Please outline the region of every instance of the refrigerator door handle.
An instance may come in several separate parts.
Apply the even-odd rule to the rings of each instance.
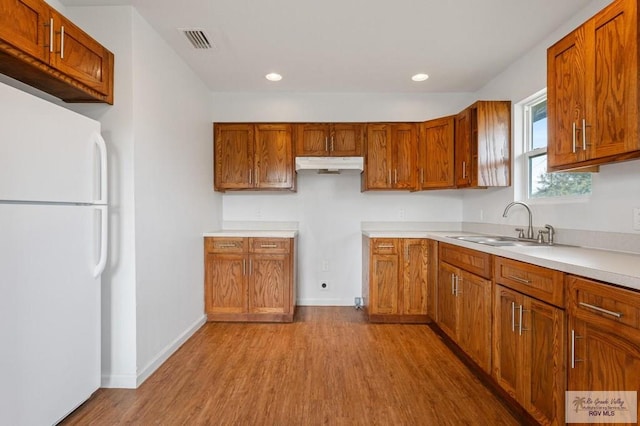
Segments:
[[[100,133],[97,132],[93,134],[93,142],[97,145],[99,153],[100,165],[100,185],[99,192],[100,190],[99,198],[93,202],[96,204],[107,205],[108,201],[108,197],[107,188],[108,184],[107,155],[106,144]]]
[[[95,278],[99,277],[105,269],[107,257],[108,245],[108,208],[105,204],[100,206],[95,206],[96,209],[100,211],[101,218],[100,231],[100,253],[98,261],[95,266],[93,274]]]

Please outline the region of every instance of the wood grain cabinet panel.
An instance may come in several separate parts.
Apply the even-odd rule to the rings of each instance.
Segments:
[[[457,115],[455,119],[455,182],[458,187],[499,187],[510,186],[511,182],[510,174],[511,164],[511,101],[478,101]]]
[[[367,125],[366,140],[365,169],[363,175],[363,190],[393,189],[402,190],[417,190],[417,128],[415,123],[372,123]]]
[[[0,72],[1,72],[69,102],[105,102],[113,105],[113,83],[114,55],[73,23],[42,0],[0,0]]]
[[[365,238],[363,244],[363,295],[365,299],[365,307],[369,320],[373,322],[393,322],[424,323],[428,321],[427,313],[428,254],[428,247],[427,240],[422,239],[386,238]]]
[[[640,323],[637,316],[640,311],[640,292],[620,288],[581,277],[569,275],[566,277],[567,293],[568,323],[567,335],[569,351],[567,364],[568,374],[568,390],[619,391],[636,391],[640,397]]]
[[[364,124],[360,123],[311,123],[307,124],[295,124],[295,138],[296,156],[362,156],[362,144],[364,137]]]
[[[496,285],[494,299],[493,346],[493,375],[498,384],[520,403],[540,424],[550,424],[557,425],[564,424],[565,355],[564,325],[564,311],[551,305],[500,285]]]
[[[491,371],[492,305],[491,256],[485,253],[445,243],[439,243],[438,297],[437,324],[449,337],[457,343],[472,360],[488,373]],[[478,272],[487,275],[481,277]]]
[[[547,50],[548,122],[548,171],[577,169],[640,157],[640,142],[637,116],[639,99],[638,74],[638,5],[636,0],[616,0],[582,25],[552,46]]]
[[[205,238],[205,309],[209,321],[247,321],[292,322],[295,311],[295,239],[279,238],[216,238]]]
[[[425,122],[420,125],[418,147],[419,189],[436,189],[451,188],[455,187],[454,167],[455,141],[454,137],[455,121],[455,116],[450,116]]]
[[[223,192],[227,190],[295,190],[295,181],[293,151],[292,126],[287,124],[219,123],[215,123],[214,128],[214,189]]]

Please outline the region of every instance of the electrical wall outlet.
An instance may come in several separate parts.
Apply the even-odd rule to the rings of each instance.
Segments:
[[[328,291],[329,289],[329,285],[328,281],[324,280],[323,280],[321,281],[320,282],[320,290],[323,291]]]
[[[640,208],[636,208],[638,207],[634,208],[633,209],[633,229],[637,231],[640,231]]]

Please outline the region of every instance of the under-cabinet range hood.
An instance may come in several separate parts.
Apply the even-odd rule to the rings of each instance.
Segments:
[[[319,173],[340,173],[340,171],[351,170],[363,171],[363,157],[296,157],[295,162],[296,171],[303,170],[315,170]]]

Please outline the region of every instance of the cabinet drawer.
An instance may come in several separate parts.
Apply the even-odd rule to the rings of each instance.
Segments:
[[[587,320],[619,329],[621,323],[636,330],[640,330],[640,293],[635,291],[623,289],[576,276],[567,275],[566,280],[568,291],[568,303],[571,314]]]
[[[286,254],[290,252],[290,239],[286,238],[250,238],[250,251],[253,253],[269,253]]]
[[[398,240],[394,238],[372,238],[371,241],[371,249],[373,254],[398,254]]]
[[[207,252],[214,253],[241,253],[246,252],[246,239],[241,237],[217,238],[213,238],[205,238],[205,248]]]
[[[564,284],[563,280],[564,274],[561,272],[518,261],[503,258],[495,256],[494,261],[494,278],[495,282],[518,291],[525,294],[559,307],[564,307]]]
[[[485,278],[490,279],[492,274],[492,255],[478,251],[445,243],[439,243],[439,259],[450,264]]]

